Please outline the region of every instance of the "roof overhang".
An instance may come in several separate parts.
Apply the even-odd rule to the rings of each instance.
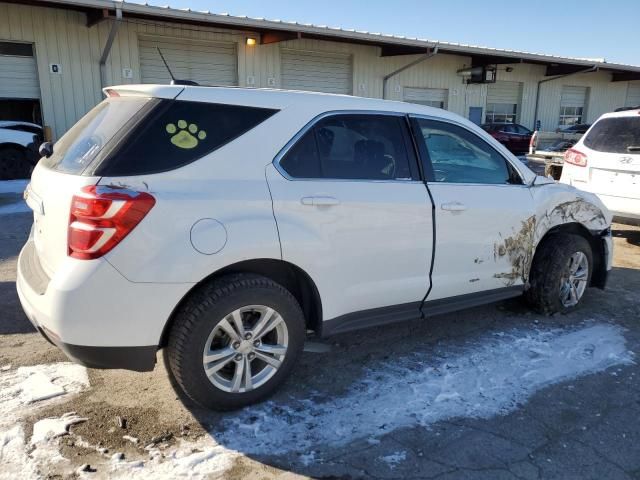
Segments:
[[[70,9],[82,11],[87,14],[87,25],[90,27],[115,16],[116,5],[120,6],[125,18],[171,22],[237,30],[260,35],[260,43],[267,44],[300,38],[304,38],[369,45],[379,47],[381,57],[427,53],[437,46],[440,54],[450,54],[469,57],[472,66],[524,63],[544,65],[548,76],[577,72],[595,66],[598,70],[612,73],[612,81],[640,80],[640,66],[635,66],[582,59],[483,47],[427,40],[298,23],[213,13],[112,1],[108,0],[1,0],[8,2]]]

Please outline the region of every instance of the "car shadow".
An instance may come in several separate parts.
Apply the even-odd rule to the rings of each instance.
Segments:
[[[24,313],[17,294],[15,282],[0,282],[0,305],[2,305],[2,310],[0,313],[0,335],[30,333],[36,331]]]
[[[488,364],[485,357],[472,352],[511,337],[516,345],[536,337],[585,329],[594,325],[614,329],[619,325],[630,330],[623,335],[632,350],[640,344],[640,334],[635,317],[629,313],[637,310],[640,302],[635,293],[640,285],[640,269],[613,268],[609,290],[591,289],[581,308],[567,315],[542,316],[532,312],[518,299],[459,312],[336,336],[324,341],[331,346],[331,352],[323,354],[304,353],[289,381],[268,401],[233,412],[211,412],[194,405],[171,379],[175,390],[195,419],[216,443],[265,465],[316,478],[419,477],[449,468],[438,463],[429,452],[430,447],[440,451],[451,441],[460,450],[446,455],[460,455],[463,450],[475,451],[474,456],[491,455],[497,441],[506,452],[523,448],[514,437],[522,434],[522,413],[528,409],[529,399],[472,420],[473,399],[464,398],[465,393],[443,392],[442,396],[434,395],[429,383],[415,382],[416,372],[434,372],[444,383],[464,373],[472,384],[475,378],[485,378],[491,369],[509,368],[509,354]],[[568,376],[565,380],[572,380],[571,398],[563,398],[567,391],[562,385],[565,378],[559,378],[555,385],[541,384],[540,388],[556,390],[555,397],[534,393],[530,398],[542,397],[559,410],[565,402],[574,402],[582,380]],[[467,428],[468,422],[477,422],[485,430],[504,430],[500,437],[478,442],[477,434]],[[442,416],[431,422],[429,408],[414,407],[422,388],[425,398],[437,398],[432,408]],[[566,419],[568,429],[579,430],[581,418]],[[539,352],[533,347],[530,352],[532,364],[538,361]],[[597,390],[604,397],[623,388],[617,385],[610,392]],[[603,386],[611,376],[601,374]],[[443,405],[447,402],[452,404],[449,414]],[[558,413],[551,411],[539,414],[554,416]],[[493,396],[494,392],[488,391],[481,395]]]

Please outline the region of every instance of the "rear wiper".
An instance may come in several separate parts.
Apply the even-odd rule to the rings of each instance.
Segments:
[[[640,145],[635,146],[631,145],[627,147],[627,151],[631,152],[640,151]]]

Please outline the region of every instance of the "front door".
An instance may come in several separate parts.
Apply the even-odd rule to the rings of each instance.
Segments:
[[[469,120],[477,125],[478,125],[482,124],[482,120],[483,108],[481,107],[469,107]]]
[[[410,141],[405,116],[366,114],[333,114],[320,120],[297,139],[275,163],[267,167],[267,177],[281,242],[283,259],[298,266],[308,273],[318,288],[322,300],[323,318],[328,320],[350,313],[382,307],[420,302],[428,289],[433,236],[432,207],[425,185],[419,180],[416,161]]]
[[[534,217],[533,200],[527,186],[523,185],[515,168],[485,140],[464,126],[447,122],[419,118],[414,120],[414,127],[429,180],[428,185],[434,200],[436,215],[436,245],[432,280],[433,288],[428,298],[430,300],[521,285],[528,274],[533,249]]]

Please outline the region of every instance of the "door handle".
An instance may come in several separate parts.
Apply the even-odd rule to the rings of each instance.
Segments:
[[[333,197],[329,196],[309,196],[301,198],[301,202],[303,205],[314,206],[334,206],[340,204],[339,200]]]
[[[442,209],[448,211],[458,211],[456,212],[464,211],[468,208],[462,203],[455,201],[453,202],[443,203],[441,206]]]

